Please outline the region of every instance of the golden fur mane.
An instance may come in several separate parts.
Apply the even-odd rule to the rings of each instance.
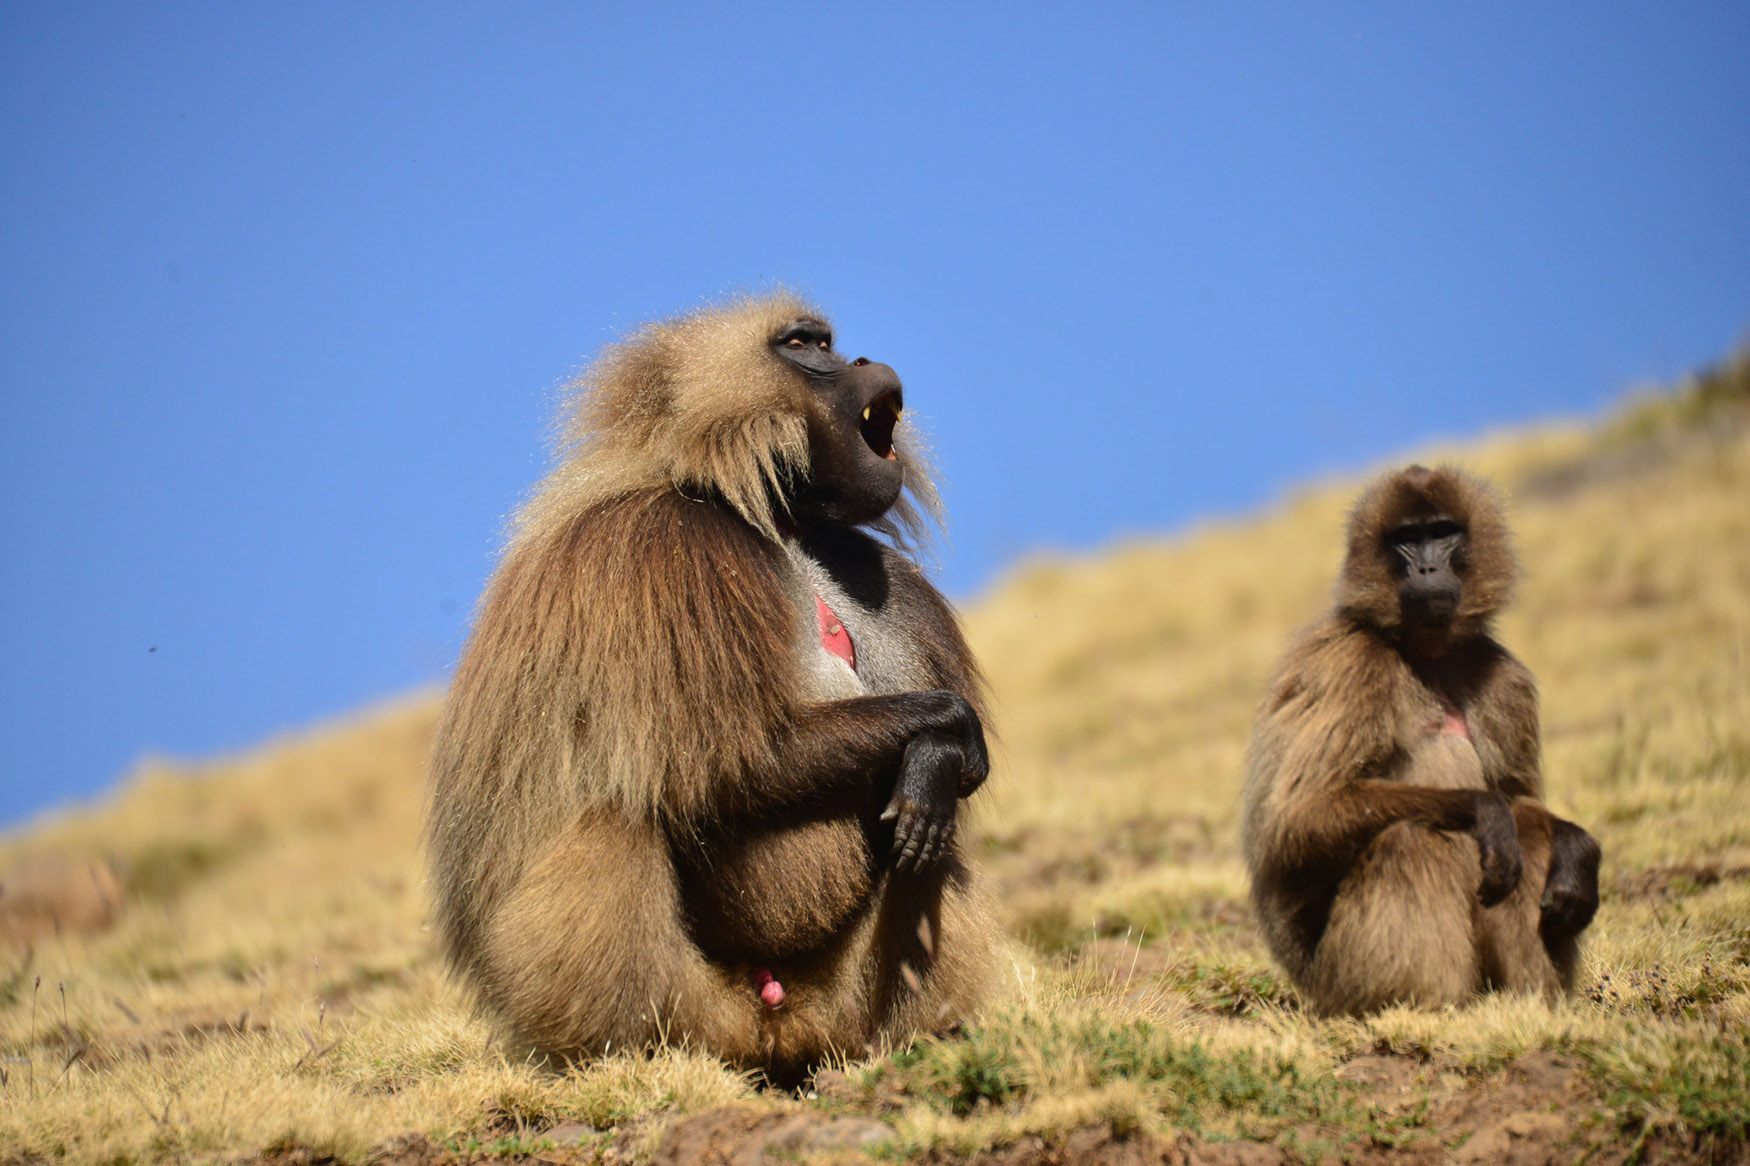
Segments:
[[[824,313],[794,294],[783,291],[739,298],[639,328],[623,340],[607,346],[564,390],[554,468],[521,509],[513,525],[512,545],[553,529],[585,510],[642,490],[670,488],[692,498],[719,497],[764,536],[775,541],[786,515],[779,512],[788,485],[805,479],[809,468],[808,426],[821,412],[804,376],[783,364],[769,348],[783,328],[801,316],[827,322]],[[939,526],[943,518],[923,441],[904,416],[895,433],[894,450],[904,470],[905,492],[890,511],[869,525],[901,545],[927,541],[926,517]]]

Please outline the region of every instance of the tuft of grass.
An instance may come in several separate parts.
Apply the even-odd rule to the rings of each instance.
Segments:
[[[1268,1007],[1298,1004],[1298,995],[1281,974],[1269,967],[1216,961],[1208,963],[1193,962],[1177,965],[1164,980],[1166,984],[1200,1009],[1229,1016],[1242,1016],[1257,1013]]]
[[[1624,1126],[1644,1129],[1678,1128],[1702,1137],[1719,1137],[1741,1143],[1750,1140],[1750,1107],[1745,1104],[1750,1088],[1750,1032],[1740,1025],[1732,1031],[1644,1031],[1622,1044],[1589,1048],[1586,1054],[1591,1070],[1606,1089],[1608,1103],[1619,1111]]]

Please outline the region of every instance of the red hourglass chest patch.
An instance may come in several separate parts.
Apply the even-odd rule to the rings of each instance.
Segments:
[[[824,649],[855,669],[855,650],[851,637],[841,622],[822,598],[817,593],[816,598],[820,640]]]

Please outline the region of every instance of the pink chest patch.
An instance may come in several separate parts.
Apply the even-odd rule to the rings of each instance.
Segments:
[[[823,648],[829,653],[836,656],[854,669],[856,663],[854,646],[849,633],[824,600],[817,593],[816,598],[820,641]]]
[[[1444,717],[1436,731],[1437,735],[1452,735],[1468,740],[1471,736],[1464,713],[1459,707],[1448,701],[1442,701]]]

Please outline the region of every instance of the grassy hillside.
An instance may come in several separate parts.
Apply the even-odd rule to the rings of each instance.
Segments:
[[[965,614],[995,688],[1002,744],[978,842],[1014,935],[1007,976],[984,1015],[960,1033],[822,1074],[804,1097],[759,1090],[695,1053],[617,1059],[559,1076],[508,1062],[441,971],[425,932],[416,839],[424,756],[436,709],[430,696],[206,766],[148,765],[109,803],[39,824],[0,843],[0,1161],[175,1162],[258,1157],[356,1162],[535,1156],[551,1162],[984,1157],[999,1162],[1373,1160],[1744,1160],[1750,1112],[1750,371],[1744,361],[1678,391],[1644,400],[1598,426],[1543,430],[1417,456],[1457,460],[1495,479],[1509,495],[1527,577],[1501,635],[1541,678],[1551,804],[1602,839],[1605,889],[1576,999],[1557,1008],[1506,998],[1433,1015],[1394,1010],[1363,1022],[1310,1020],[1265,956],[1246,908],[1235,803],[1249,718],[1288,635],[1322,608],[1338,563],[1342,513],[1356,481],[1317,485],[1253,520],[1022,568]]]

